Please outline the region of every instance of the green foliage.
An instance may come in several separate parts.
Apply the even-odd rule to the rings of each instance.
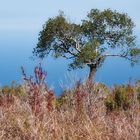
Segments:
[[[134,90],[132,86],[128,85],[129,86],[115,86],[111,94],[108,95],[106,100],[105,103],[106,106],[108,111],[118,110],[121,109],[125,110],[129,109],[132,104],[134,97]]]
[[[50,51],[52,51],[52,55],[57,58],[58,57],[62,56],[66,53],[70,53],[66,49],[72,47],[75,42],[74,43],[73,37],[76,36],[78,29],[78,25],[69,23],[66,19],[62,12],[59,15],[53,18],[51,18],[44,24],[43,29],[39,34],[39,41],[37,46],[34,50],[34,53],[38,54],[41,58],[50,53]]]
[[[133,44],[134,39],[132,35],[134,24],[131,19],[127,14],[119,13],[115,11],[113,11],[109,9],[102,11],[100,11],[96,9],[92,9],[88,15],[87,14],[88,19],[83,21],[82,25],[84,32],[88,38],[92,40],[95,38],[99,41],[100,44],[108,43],[106,44],[110,47],[116,47],[120,46],[121,47],[125,47],[122,45],[135,45]],[[131,41],[131,44],[130,42]]]
[[[62,105],[63,105],[67,102],[68,98],[67,96],[61,96],[57,98],[56,99],[55,104],[55,108],[59,111],[61,109]]]
[[[98,58],[101,57],[101,52],[103,51],[102,47],[101,49],[97,40],[95,40],[91,42],[87,42],[85,45],[85,47],[81,48],[80,52],[78,53],[73,62],[74,63],[72,63],[68,66],[71,66],[69,67],[74,69],[77,68],[82,68],[87,62],[87,64],[91,62],[97,61]],[[96,51],[97,49],[99,50],[100,48],[100,51]],[[102,63],[104,60],[105,59],[102,59]],[[101,60],[100,63],[101,65]],[[98,66],[100,66],[99,64]]]
[[[137,88],[138,96],[137,97],[140,102],[140,87]]]
[[[17,85],[14,81],[11,86],[5,85],[5,86],[1,88],[0,93],[2,95],[8,95],[21,96],[23,95],[23,89],[21,85]]]

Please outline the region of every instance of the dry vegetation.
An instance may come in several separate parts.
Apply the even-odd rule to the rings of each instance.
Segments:
[[[6,86],[0,89],[0,139],[3,140],[140,140],[140,102],[140,83],[139,81],[134,85],[129,84],[125,86],[117,86],[110,89],[105,86],[106,85],[96,83],[91,85],[86,83],[82,83],[78,81],[73,89],[64,91],[60,97],[56,97],[52,91],[48,89],[44,82],[45,75],[47,74],[42,71],[41,67],[35,67],[35,79],[27,77],[23,69],[22,68],[24,82],[21,86],[14,84],[10,87]]]

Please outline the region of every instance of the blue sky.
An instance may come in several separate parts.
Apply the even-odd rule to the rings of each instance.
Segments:
[[[140,0],[54,0],[5,0],[1,0],[0,7],[0,31],[12,31],[10,30],[18,31],[16,30],[25,31],[34,31],[34,32],[38,31],[42,29],[42,26],[46,20],[50,17],[57,15],[59,10],[63,10],[68,17],[69,18],[73,21],[78,22],[85,17],[88,11],[93,8],[104,9],[109,8],[114,9],[118,11],[128,13],[128,14],[134,21],[136,25],[136,31],[140,32]]]
[[[59,10],[64,11],[66,16],[74,22],[80,22],[81,19],[84,19],[89,11],[94,8],[103,9],[111,8],[111,9],[127,13],[132,18],[136,25],[135,29],[138,36],[138,42],[140,39],[140,0],[0,0],[0,67],[1,65],[0,74],[0,83],[4,84],[9,83],[13,80],[20,81],[21,76],[20,71],[20,66],[23,65],[29,73],[32,72],[35,63],[28,58],[33,55],[32,54],[33,47],[37,46],[36,45],[39,31],[42,30],[42,26],[49,17],[56,16]],[[109,61],[107,65],[103,65],[103,68],[98,71],[97,76],[97,81],[104,81],[107,83],[117,83],[124,82],[128,81],[129,77],[133,77],[135,79],[140,77],[139,71],[139,67],[134,68],[136,69],[131,69],[127,63],[122,63],[125,61],[118,61],[113,59],[113,61]],[[59,79],[63,79],[65,72],[66,74],[67,66],[65,63],[61,68],[62,61],[53,61],[49,59],[46,59],[46,66],[48,73],[47,79],[51,85],[55,82],[58,84]],[[53,70],[57,67],[57,72]],[[87,72],[86,70],[82,72]]]

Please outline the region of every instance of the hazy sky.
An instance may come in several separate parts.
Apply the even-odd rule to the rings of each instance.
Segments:
[[[88,12],[92,9],[97,8],[102,10],[103,9],[111,8],[111,9],[127,13],[132,18],[136,25],[136,30],[138,37],[138,42],[140,39],[140,0],[0,0],[0,66],[2,66],[0,70],[0,83],[4,84],[8,83],[14,79],[19,81],[20,77],[20,66],[23,65],[27,70],[27,71],[31,72],[34,66],[35,62],[29,61],[29,57],[32,56],[32,50],[36,45],[39,31],[42,30],[42,26],[49,17],[56,16],[59,10],[64,11],[66,16],[74,22],[80,22],[80,20],[85,18]],[[107,83],[118,83],[127,81],[131,77],[136,78],[140,77],[139,70],[139,66],[133,70],[126,64],[126,65],[121,61],[117,61],[117,62],[113,60],[109,63],[104,65],[102,71],[98,71],[97,76],[97,81],[104,81]],[[64,64],[63,67],[59,67],[62,63],[62,61],[54,61],[46,59],[49,61],[45,61],[47,64],[48,77],[47,77],[50,84],[56,81],[56,84],[59,79],[63,79],[63,76],[68,66]],[[58,70],[54,72],[54,70],[57,66]],[[109,75],[111,78],[107,79]]]
[[[59,10],[63,10],[68,17],[69,18],[73,21],[78,22],[85,17],[88,11],[93,8],[104,9],[108,8],[115,9],[115,10],[127,13],[134,21],[136,25],[136,29],[139,33],[140,31],[140,0],[0,0],[0,31],[9,31],[14,30],[14,31],[18,30],[23,31],[21,30],[34,31],[39,31],[46,20],[50,17],[57,15]]]

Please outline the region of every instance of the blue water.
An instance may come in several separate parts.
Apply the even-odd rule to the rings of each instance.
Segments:
[[[35,66],[41,62],[43,66],[44,69],[47,70],[48,74],[46,81],[49,86],[49,87],[54,88],[54,89],[58,95],[61,92],[62,88],[66,87],[70,85],[72,86],[76,80],[86,78],[86,77],[88,73],[88,68],[85,67],[84,69],[70,72],[67,71],[67,66],[69,62],[64,59],[59,59],[55,60],[50,57],[43,60],[44,61],[37,60],[33,61],[30,57],[32,56],[32,51],[35,46],[37,42],[38,34],[38,32],[16,31],[3,31],[1,32],[0,33],[0,86],[2,86],[8,84],[8,85],[14,80],[18,82],[16,83],[22,83],[22,79],[20,67],[24,66],[25,70],[28,75],[32,75],[34,70],[34,66]],[[95,81],[100,82],[102,82],[110,86],[116,84],[128,83],[130,77],[133,82],[138,79],[140,79],[140,65],[136,65],[135,67],[131,67],[129,63],[126,61],[122,59],[116,58],[108,58],[103,65],[97,72],[95,76]]]

